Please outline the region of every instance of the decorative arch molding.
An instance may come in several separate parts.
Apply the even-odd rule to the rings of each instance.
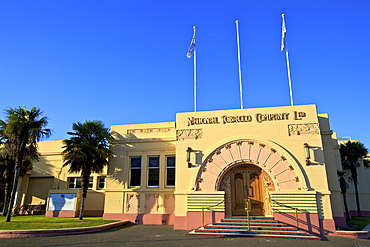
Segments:
[[[232,168],[240,164],[252,164],[259,167],[269,175],[274,185],[276,191],[282,190],[287,191],[307,191],[309,188],[307,179],[300,165],[292,155],[276,143],[269,141],[262,141],[251,139],[241,139],[228,142],[215,148],[207,157],[199,168],[193,190],[212,191],[218,191],[221,180],[225,173]]]

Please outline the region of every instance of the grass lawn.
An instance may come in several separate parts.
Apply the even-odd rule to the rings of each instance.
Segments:
[[[360,231],[369,224],[370,224],[370,217],[352,217],[352,219],[348,222],[347,223],[347,227],[345,228],[342,227],[338,230],[351,231]]]
[[[72,218],[50,217],[46,217],[43,215],[24,215],[22,216],[11,216],[11,222],[5,222],[6,217],[0,217],[0,230],[19,230],[42,229],[57,229],[68,228],[87,227],[101,225],[109,223],[117,222],[113,220],[102,220],[102,217],[84,217],[82,221],[77,218]]]

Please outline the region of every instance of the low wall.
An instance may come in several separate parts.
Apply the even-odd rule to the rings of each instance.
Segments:
[[[175,219],[174,229],[177,230],[190,230],[195,229],[203,225],[202,214],[202,212],[187,212],[187,216],[176,216]],[[219,221],[225,217],[225,213],[223,212],[205,212],[204,215],[204,224],[207,224]]]
[[[333,219],[319,219],[318,214],[298,214],[298,218],[299,228],[314,234],[329,235],[336,235],[336,230],[335,223]],[[296,226],[296,215],[291,213],[273,213],[273,217],[277,220],[287,224],[289,225]]]
[[[126,220],[132,222],[136,224],[141,224],[160,225],[173,225],[174,223],[174,215],[172,214],[139,214],[119,213],[104,213],[103,215],[103,219],[106,220]]]

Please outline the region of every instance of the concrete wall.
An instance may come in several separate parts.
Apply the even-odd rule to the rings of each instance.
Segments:
[[[39,144],[39,151],[41,155],[40,161],[34,164],[33,170],[25,175],[20,181],[19,192],[17,196],[16,205],[35,204],[46,204],[49,189],[57,189],[64,190],[68,189],[68,178],[73,177],[80,177],[81,173],[68,173],[69,166],[63,168],[62,145],[63,147],[62,141],[41,141]],[[85,205],[85,215],[103,215],[105,196],[105,189],[98,189],[98,177],[105,176],[107,175],[107,166],[101,174],[92,174],[93,180],[93,189],[89,189]]]
[[[118,126],[112,126],[112,131],[114,131],[116,140],[113,144],[114,157],[110,160],[110,164],[108,172],[104,218],[109,219],[127,219],[133,222],[144,224],[173,224],[173,217],[175,205],[173,192],[175,187],[166,185],[166,157],[175,155],[175,122],[166,122],[168,123],[142,124]],[[159,172],[159,182],[158,186],[148,186],[148,156],[159,156],[160,163]],[[141,178],[140,185],[136,186],[130,186],[130,157],[141,157]]]

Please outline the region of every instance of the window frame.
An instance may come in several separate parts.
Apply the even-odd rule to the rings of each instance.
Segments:
[[[106,188],[107,177],[105,176],[98,176],[97,179],[97,190],[105,190]],[[102,182],[101,183],[100,179],[104,179],[104,183],[103,181],[104,185],[102,189],[100,186],[100,185]]]
[[[129,159],[130,170],[129,177],[130,175],[129,182],[129,186],[130,188],[141,187],[141,181],[142,175],[141,177],[142,163],[142,156],[130,156]],[[132,159],[134,159],[135,158],[140,158],[140,167],[133,167]],[[134,170],[138,170],[140,171],[135,173],[134,175],[138,176],[138,179],[135,179],[133,182],[133,173]],[[131,184],[135,181],[138,181],[138,184]]]
[[[67,177],[67,189],[82,189],[81,183],[82,185],[82,177]],[[88,190],[94,189],[93,188],[93,179],[94,181],[93,177],[89,177],[89,183]],[[74,187],[72,188],[69,186],[73,183],[69,182],[71,181],[71,179],[75,180],[73,182]],[[80,180],[80,187],[77,187],[78,184],[77,181]]]
[[[151,155],[147,157],[147,187],[150,188],[159,188],[160,184],[160,164],[161,160],[160,155]],[[156,175],[158,177],[155,185],[150,185],[151,179],[150,181],[151,175],[151,173],[155,172],[155,170],[157,174],[153,174]],[[150,163],[150,159],[153,158],[158,158],[157,165],[158,166],[151,166]],[[156,180],[151,180],[154,181]]]
[[[173,155],[166,155],[166,168],[165,185],[167,187],[175,187],[176,183],[176,157],[173,153]],[[173,169],[175,171],[173,172],[174,180],[173,178],[174,182],[172,186],[172,184],[168,184],[168,181],[169,169]],[[169,166],[168,158],[170,157],[173,157],[174,158],[174,162],[173,166]]]

